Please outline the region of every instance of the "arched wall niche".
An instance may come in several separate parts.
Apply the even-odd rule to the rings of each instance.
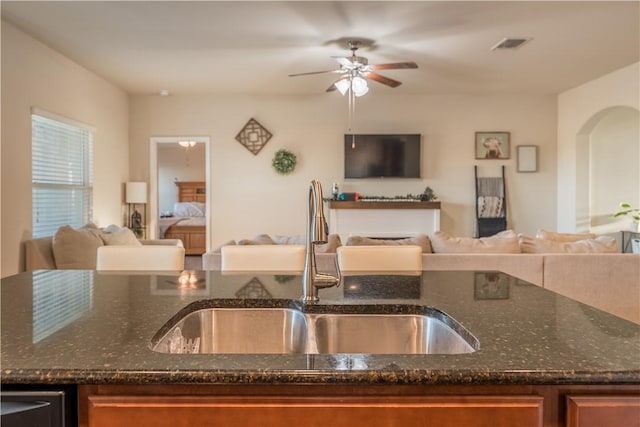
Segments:
[[[624,228],[629,220],[625,218],[614,218],[612,214],[617,210],[621,201],[627,201],[636,207],[640,202],[640,111],[632,107],[624,106],[614,106],[602,110],[590,117],[580,129],[576,137],[576,231],[603,234],[618,231]]]

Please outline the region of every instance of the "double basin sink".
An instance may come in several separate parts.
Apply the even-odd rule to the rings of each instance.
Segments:
[[[362,312],[362,306],[354,306],[351,313],[344,305],[340,312],[306,312],[299,308],[269,307],[238,308],[212,307],[200,309],[176,316],[153,337],[151,347],[154,351],[165,353],[248,354],[332,354],[336,353],[373,354],[452,354],[471,353],[479,348],[479,341],[454,319],[444,313],[432,308],[421,308],[417,314],[408,313]]]

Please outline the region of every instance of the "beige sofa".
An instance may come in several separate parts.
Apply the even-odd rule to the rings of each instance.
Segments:
[[[515,277],[640,324],[640,254],[606,253],[432,253],[425,251],[422,255],[422,271],[429,271],[502,271]],[[336,253],[316,253],[318,269],[330,272],[334,268]],[[203,254],[203,270],[220,270],[220,252],[211,251]]]
[[[32,239],[24,241],[25,255],[25,271],[44,270],[52,270],[57,268],[52,245],[53,241],[53,237],[44,237],[42,238]],[[176,248],[176,250],[182,249],[184,251],[182,243],[179,239],[167,239],[163,240],[140,240],[141,245],[134,248],[140,256],[144,256],[144,248],[151,245],[156,245],[171,246]]]

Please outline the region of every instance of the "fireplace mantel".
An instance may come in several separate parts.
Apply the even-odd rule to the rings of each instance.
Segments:
[[[381,238],[397,238],[410,237],[419,234],[432,234],[440,229],[440,202],[386,201],[329,201],[329,226],[331,233],[339,234],[344,245],[349,236],[361,236]]]

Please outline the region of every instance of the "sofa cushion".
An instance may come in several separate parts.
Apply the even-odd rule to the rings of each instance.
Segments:
[[[346,245],[349,246],[387,246],[408,245],[419,246],[423,253],[433,253],[430,240],[428,236],[424,234],[420,234],[413,237],[402,239],[376,239],[360,236],[352,236],[348,237]]]
[[[219,245],[212,249],[211,253],[220,253],[222,247],[232,245],[236,245],[236,241],[234,240],[229,240]]]
[[[52,242],[52,249],[57,269],[88,269],[92,270],[96,269],[97,248],[103,245],[103,240],[101,236],[101,231],[94,224],[88,224],[80,229],[74,229],[70,226],[66,226],[60,227],[54,236]]]
[[[315,251],[317,253],[335,253],[338,247],[342,246],[341,240],[338,234],[329,234],[327,239],[327,243],[318,245],[316,246]],[[273,239],[276,244],[297,245],[306,245],[306,240],[305,236],[300,235],[292,236],[284,236],[276,235]]]
[[[558,242],[573,242],[582,240],[587,239],[595,239],[597,235],[590,233],[559,233],[545,230],[541,229],[537,231],[536,238],[550,240]]]
[[[506,230],[489,237],[478,238],[458,237],[451,237],[447,232],[438,231],[431,236],[431,243],[434,253],[521,253],[520,247],[516,233],[511,230]]]
[[[592,239],[587,239],[571,242],[561,242],[550,240],[534,238],[529,236],[520,235],[520,245],[523,253],[614,253],[618,252],[616,239],[610,237],[602,236]]]
[[[110,226],[103,228],[101,236],[103,240],[105,245],[118,245],[137,246],[141,246],[142,244],[136,237],[132,230],[128,228],[124,227],[120,227],[116,225],[110,225]]]
[[[269,235],[265,234],[262,234],[255,236],[251,239],[243,239],[238,241],[237,244],[240,245],[270,245],[275,244],[275,242]]]
[[[55,259],[54,258],[52,248],[52,242],[53,238],[52,236],[46,237],[27,240],[24,242],[25,246],[25,271],[42,270],[51,270],[56,269]]]

